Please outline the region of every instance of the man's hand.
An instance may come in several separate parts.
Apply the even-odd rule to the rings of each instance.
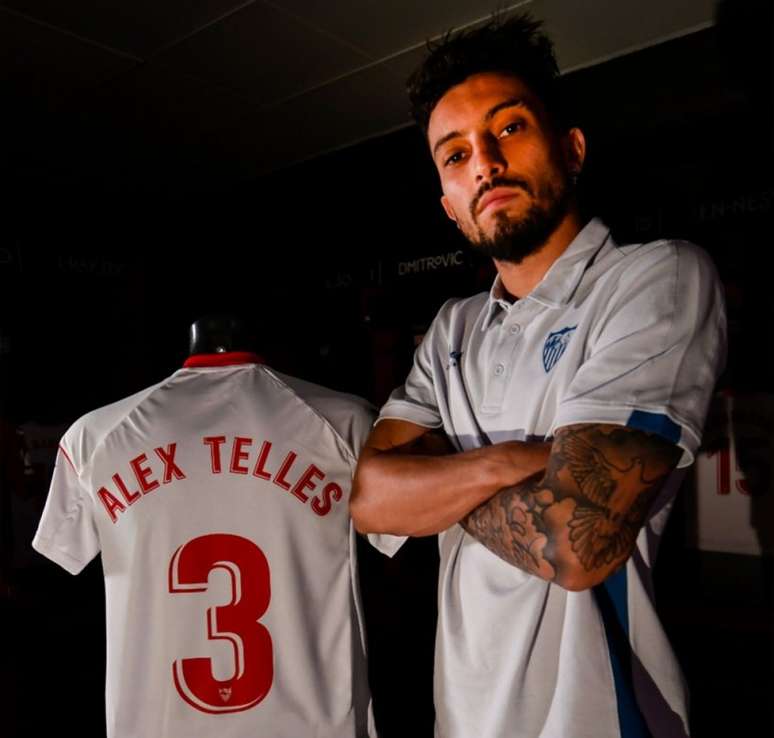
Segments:
[[[517,485],[502,490],[467,515],[460,523],[467,532],[504,560],[528,572],[572,590],[586,589],[602,581],[626,561],[632,552],[639,532],[655,497],[680,457],[681,449],[658,436],[621,426],[597,424],[562,427],[556,434],[545,473],[536,475]]]
[[[361,453],[354,481],[350,510],[356,529],[362,533],[386,533],[415,536],[430,535],[446,529],[461,519],[503,487],[516,484],[545,467],[550,444],[509,442],[458,453],[446,453],[453,448],[440,432],[405,421],[388,419],[380,422],[374,428]]]

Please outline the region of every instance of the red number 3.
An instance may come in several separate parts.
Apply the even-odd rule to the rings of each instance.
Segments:
[[[178,548],[171,560],[169,570],[169,589],[171,593],[206,592],[209,573],[215,569],[223,569],[229,574],[231,585],[231,602],[223,606],[210,607],[207,612],[207,631],[209,640],[226,640],[232,644],[234,655],[234,671],[232,679],[220,681],[213,677],[210,657],[182,658],[173,663],[173,675],[176,688],[183,699],[193,707],[204,712],[217,714],[244,711],[257,705],[270,690],[273,679],[273,653],[271,637],[267,629],[256,621],[267,611],[270,599],[270,574],[267,560],[261,549],[252,542],[239,536],[217,533],[195,538]]]

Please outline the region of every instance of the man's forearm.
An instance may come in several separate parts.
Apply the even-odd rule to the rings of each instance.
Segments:
[[[630,429],[600,424],[569,426],[558,431],[546,471],[514,486],[501,490],[471,512],[460,523],[467,532],[505,561],[523,570],[571,590],[585,589],[602,581],[629,557],[653,499],[679,458],[680,449],[658,437]]]
[[[364,448],[355,478],[351,507],[353,520],[359,532],[374,532],[417,536],[430,535],[444,530],[460,520],[503,487],[523,480],[545,466],[550,444],[536,443],[508,442],[460,453],[436,456],[419,453],[409,448],[384,451]]]
[[[541,471],[521,483],[501,490],[473,510],[460,521],[460,525],[472,536],[505,561],[529,573],[553,582],[558,574],[552,543],[553,532],[543,517],[547,507],[555,501],[555,494],[546,484],[545,476]]]

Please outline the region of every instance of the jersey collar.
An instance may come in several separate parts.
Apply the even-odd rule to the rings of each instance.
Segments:
[[[184,368],[193,368],[216,367],[245,364],[259,364],[264,363],[263,359],[257,354],[250,352],[233,351],[229,352],[206,354],[195,354],[188,357],[183,364]]]
[[[549,308],[559,308],[570,300],[578,286],[589,263],[595,255],[607,242],[610,236],[610,229],[598,218],[592,218],[577,235],[565,251],[551,266],[541,281],[524,299],[533,300]],[[509,309],[510,305],[498,273],[492,286],[488,299],[487,311],[481,329],[486,330],[499,308]]]

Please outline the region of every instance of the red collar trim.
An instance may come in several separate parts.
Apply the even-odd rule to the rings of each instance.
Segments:
[[[207,354],[196,354],[188,357],[183,364],[184,368],[218,367],[231,365],[246,364],[261,364],[265,361],[258,355],[251,352],[242,352],[237,351],[230,352]]]

